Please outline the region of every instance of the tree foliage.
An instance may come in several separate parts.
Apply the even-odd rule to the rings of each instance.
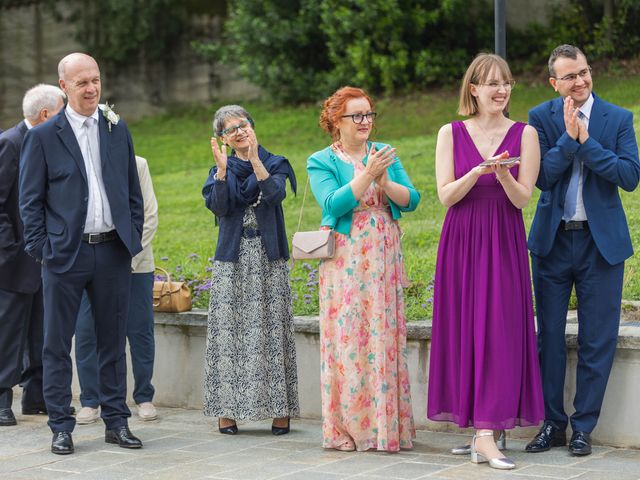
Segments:
[[[275,99],[295,102],[318,99],[344,83],[358,85],[375,92],[394,93],[431,84],[445,84],[459,79],[469,62],[477,52],[493,50],[493,1],[487,0],[235,0],[230,3],[223,41],[198,46],[201,51],[236,68],[241,75],[263,88]],[[532,24],[521,30],[508,29],[508,56],[515,71],[543,64],[552,48],[562,43],[571,43],[581,47],[592,58],[622,58],[636,55],[640,48],[640,2],[636,0],[605,0],[614,11],[613,15],[603,16],[603,0],[571,0],[557,4],[549,0],[549,26]]]
[[[193,15],[226,16],[223,38],[219,38],[217,31],[199,32],[197,36],[206,40],[192,43],[210,60],[233,66],[236,72],[261,87],[275,99],[290,102],[314,100],[325,96],[340,85],[355,84],[376,93],[399,93],[433,84],[445,84],[458,80],[475,53],[493,50],[493,0],[95,0],[21,0],[0,0],[0,8],[13,8],[26,2],[51,9],[71,26],[81,44],[110,68],[141,63],[170,65],[187,40],[195,38]],[[553,47],[562,43],[572,43],[582,48],[591,60],[625,58],[638,55],[640,48],[640,0],[548,0],[548,26],[532,25],[520,30],[507,29],[508,55],[514,71],[542,65]]]
[[[114,65],[138,62],[142,60],[154,62],[164,60],[170,57],[186,27],[188,18],[184,3],[171,0],[103,0],[92,2],[77,0],[70,0],[71,20],[76,28],[76,36],[87,48],[91,54]]]
[[[225,25],[223,42],[213,38],[208,42],[195,42],[194,47],[206,56],[211,57],[235,68],[238,73],[253,83],[260,86],[281,100],[294,102],[303,99],[315,98],[324,90],[323,86],[328,83],[331,66],[328,56],[327,39],[320,26],[321,18],[321,1],[315,0],[234,0],[230,7],[229,17]]]
[[[640,0],[618,0],[613,3],[613,15],[601,17],[600,21],[595,22],[593,30],[593,37],[586,45],[587,51],[592,55],[598,58],[606,57],[625,58],[637,55],[640,51]]]
[[[522,31],[512,32],[508,39],[510,58],[516,58],[516,69],[525,70],[536,66],[545,65],[548,57],[553,48],[564,43],[576,45],[584,51],[590,61],[598,60],[607,62],[612,60],[636,57],[640,51],[640,0],[575,0],[560,4],[550,3],[548,11],[548,25],[544,26],[532,24]],[[606,15],[605,3],[609,4],[611,11]]]
[[[264,88],[277,99],[288,101],[301,101],[315,99],[344,84],[356,84],[374,91],[393,92],[405,89],[407,85],[449,81],[457,76],[477,48],[489,48],[492,44],[492,10],[485,0],[235,0],[231,3],[223,45],[210,45],[201,49],[236,67],[241,75]]]

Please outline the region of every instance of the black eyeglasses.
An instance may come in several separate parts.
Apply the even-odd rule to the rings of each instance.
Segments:
[[[583,79],[589,78],[592,72],[592,69],[589,65],[588,67],[582,70],[577,73],[574,73],[566,75],[560,78],[556,77],[554,77],[556,80],[568,82],[575,82],[577,79],[579,77]]]
[[[351,117],[352,121],[356,124],[360,124],[364,122],[365,117],[369,123],[373,123],[378,113],[374,112],[370,112],[365,114],[360,113],[343,115],[340,117],[344,118]]]
[[[221,136],[234,136],[238,134],[239,130],[241,130],[245,131],[249,125],[249,122],[245,120],[234,126],[229,127],[221,131]]]

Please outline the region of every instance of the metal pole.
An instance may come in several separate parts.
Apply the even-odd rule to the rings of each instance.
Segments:
[[[506,0],[494,0],[494,24],[495,46],[495,53],[506,60]],[[508,118],[509,116],[509,111],[505,108],[504,115]]]
[[[495,47],[495,53],[505,59],[506,59],[506,0],[494,0],[494,11]]]

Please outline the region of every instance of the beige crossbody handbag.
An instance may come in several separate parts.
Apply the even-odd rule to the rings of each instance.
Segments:
[[[305,201],[309,184],[309,178],[307,175],[307,181],[305,187],[302,206],[301,206],[298,225],[292,240],[292,257],[294,260],[315,259],[332,259],[335,253],[335,238],[333,230],[318,230],[301,232],[300,229]]]

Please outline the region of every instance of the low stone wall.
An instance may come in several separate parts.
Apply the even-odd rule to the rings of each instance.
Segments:
[[[202,393],[206,331],[206,312],[195,311],[181,314],[156,313],[156,362],[153,382],[156,389],[155,401],[157,405],[197,409],[202,409]],[[640,396],[640,331],[635,315],[637,305],[627,304],[628,318],[622,319],[617,352],[599,424],[593,434],[594,442],[603,444],[640,448],[640,417],[637,413],[637,400]],[[306,418],[320,418],[321,414],[319,383],[319,331],[318,319],[313,317],[296,317],[295,323],[301,415]],[[457,431],[456,427],[446,423],[430,422],[426,417],[428,365],[430,349],[431,327],[430,321],[408,323],[408,335],[409,365],[414,415],[416,426],[436,430]],[[575,315],[569,314],[567,329],[567,342],[569,349],[565,402],[569,413],[575,389],[577,326],[574,321]],[[530,437],[537,429],[515,429],[510,435],[520,437]],[[131,390],[132,381],[130,373],[129,384]]]

